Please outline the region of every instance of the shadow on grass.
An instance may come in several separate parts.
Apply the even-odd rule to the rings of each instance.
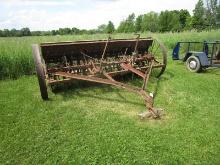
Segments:
[[[220,68],[214,67],[216,68],[212,67],[209,67],[211,68],[207,68],[204,72],[205,73],[207,73],[215,75],[220,75]]]
[[[79,82],[75,82],[68,84],[61,84],[56,87],[53,91],[56,94],[58,94],[62,96],[64,101],[68,101],[75,98],[73,97],[76,96],[82,98],[94,98],[98,100],[113,101],[111,102],[127,103],[135,105],[143,105],[143,103],[141,103],[129,100],[122,95],[121,92],[122,89],[121,89],[106,85],[88,82],[80,81]],[[118,94],[117,95],[117,97],[112,98],[110,93]],[[109,93],[109,96],[104,96],[103,93]],[[98,91],[96,91],[94,90],[98,89]],[[137,97],[139,97],[138,94]],[[88,90],[88,94],[87,92]]]
[[[173,60],[172,60],[174,64],[175,62],[175,65],[180,66],[185,66],[186,68],[186,65],[184,61],[182,60],[177,60],[179,61]]]
[[[53,93],[61,95],[63,97],[64,101],[72,100],[74,95],[75,96],[82,98],[94,98],[99,100],[103,100],[122,103],[127,103],[135,105],[143,105],[144,103],[133,101],[130,99],[128,99],[124,96],[123,96],[121,92],[124,89],[117,88],[112,86],[101,84],[91,82],[81,81],[76,80],[76,81],[71,82],[63,84],[59,84],[55,86],[51,87]],[[160,83],[171,79],[174,77],[174,74],[168,71],[162,77],[158,78],[152,78],[149,83],[156,84],[154,87],[154,97],[156,97],[158,93],[158,91],[160,87]],[[133,86],[140,87],[142,86],[142,80],[135,76],[131,78],[133,79],[132,80],[131,79],[124,78],[121,82],[129,84]],[[104,96],[103,93],[116,93],[118,97],[117,98],[107,97],[109,96]],[[136,97],[141,97],[138,95],[136,95]],[[130,79],[131,81],[126,81]],[[50,101],[52,101],[51,98]]]
[[[164,75],[163,75],[155,81],[156,85],[155,84],[154,94],[154,98],[157,97],[158,93],[161,83],[172,79],[174,76],[174,74],[172,72],[168,71],[166,71]]]

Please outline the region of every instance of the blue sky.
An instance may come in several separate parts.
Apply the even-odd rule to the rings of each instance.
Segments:
[[[185,0],[181,1],[177,0],[0,0],[0,29],[6,28],[10,29],[14,28],[19,29],[23,27],[28,27],[32,30],[48,30],[57,29],[60,27],[75,27],[83,29],[90,29],[97,28],[97,26],[101,24],[106,23],[110,20],[117,26],[119,25],[120,21],[126,18],[129,14],[134,12],[136,15],[143,14],[148,12],[153,11],[159,12],[163,10],[173,10],[188,9],[191,13],[195,5],[198,0]]]

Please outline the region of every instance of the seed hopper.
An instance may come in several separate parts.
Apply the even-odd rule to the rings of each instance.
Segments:
[[[148,81],[151,75],[159,78],[165,70],[167,62],[167,56],[166,51],[163,45],[155,39],[151,38],[142,38],[139,37],[132,39],[111,39],[110,37],[106,40],[81,41],[67,42],[46,43],[36,44],[32,45],[33,55],[42,99],[47,101],[48,97],[47,87],[51,85],[68,82],[75,80],[85,81],[110,85],[130,91],[142,96],[146,105],[148,112],[152,118],[160,118],[160,113],[153,106],[153,96],[146,91]],[[116,76],[130,75],[136,75],[142,79],[143,83],[142,87],[133,86],[115,79]]]

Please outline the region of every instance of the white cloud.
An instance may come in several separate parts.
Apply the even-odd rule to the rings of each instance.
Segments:
[[[55,1],[51,0],[9,0],[7,1],[2,1],[2,3],[8,6],[25,6],[23,7],[28,6],[50,6],[54,7],[52,6],[67,5],[73,5],[77,4],[73,1],[69,0],[56,1],[56,0]]]
[[[1,2],[7,9],[7,14],[5,13],[8,17],[1,21],[0,22],[0,29],[5,28],[16,28],[29,27],[33,30],[47,30],[56,29],[60,27],[75,27],[87,29],[95,28],[99,25],[105,23],[110,20],[114,22],[116,26],[118,25],[121,20],[126,18],[130,14],[133,12],[137,15],[146,13],[152,11],[159,12],[163,10],[174,10],[187,9],[190,11],[192,11],[194,7],[197,0],[186,0],[182,1],[172,0],[134,0],[87,0],[83,1],[77,0],[73,1],[67,0],[61,1],[45,0],[47,1],[37,0],[32,1],[30,0],[10,0],[8,1]]]

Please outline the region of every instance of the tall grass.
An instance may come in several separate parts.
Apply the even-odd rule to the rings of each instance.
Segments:
[[[35,72],[34,66],[31,49],[31,44],[36,43],[47,42],[66,41],[83,40],[106,39],[108,36],[108,34],[98,34],[94,35],[78,35],[70,36],[72,35],[66,36],[52,36],[30,37],[25,37],[15,38],[17,37],[9,38],[0,38],[0,79],[9,79],[7,78],[13,79],[17,78],[23,75],[29,75]],[[220,30],[212,30],[214,31],[202,32],[199,33],[195,32],[171,33],[162,33],[164,34],[156,33],[158,34],[152,33],[145,33],[141,34],[141,37],[146,37],[150,36],[158,38],[165,44],[168,49],[172,49],[177,41],[189,41],[218,40],[220,35]],[[129,38],[134,37],[134,34],[113,34],[111,38]]]

